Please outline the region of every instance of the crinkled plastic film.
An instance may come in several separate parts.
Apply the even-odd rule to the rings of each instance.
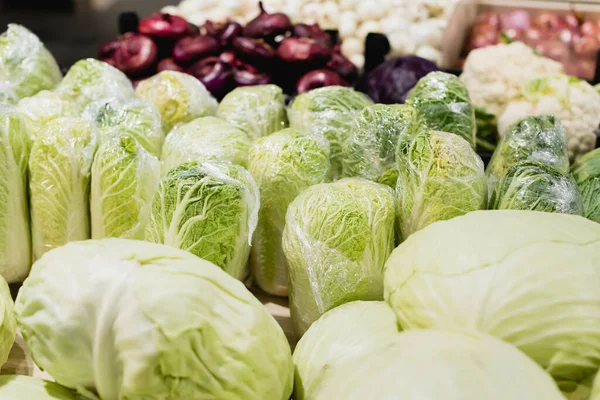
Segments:
[[[282,247],[282,235],[285,224],[285,216],[289,205],[300,192],[313,185],[331,181],[331,165],[329,159],[329,145],[324,138],[305,136],[290,128],[256,140],[250,150],[249,170],[260,190],[261,199],[258,224],[253,236],[253,242],[250,261],[255,281],[262,290],[273,295],[288,296],[288,266]]]
[[[62,117],[79,117],[80,114],[76,106],[73,102],[62,99],[57,93],[50,91],[42,91],[33,96],[21,99],[17,105],[18,111],[24,115],[26,119],[28,136],[33,139],[41,132],[45,124],[54,119]]]
[[[245,280],[248,276],[248,261],[252,236],[257,224],[260,199],[258,188],[249,172],[241,166],[223,162],[186,163],[174,168],[160,181],[159,187],[153,199],[150,217],[146,232],[145,239],[151,242],[161,243],[186,250],[217,265],[236,279]]]
[[[112,237],[143,240],[153,197],[157,189],[160,178],[160,164],[158,158],[151,154],[131,135],[125,134],[119,136],[112,136],[103,141],[96,152],[92,168],[91,193],[90,201],[92,238],[97,239]]]
[[[163,176],[173,168],[188,162],[215,161],[226,161],[247,167],[248,151],[252,141],[247,134],[230,123],[215,117],[202,117],[187,123],[181,124],[174,128],[166,138],[161,158]]]
[[[283,248],[289,264],[290,287],[289,291],[291,316],[295,331],[301,336],[324,312],[345,303],[357,300],[381,300],[383,296],[383,270],[384,264],[394,247],[394,201],[392,189],[384,185],[356,178],[347,178],[336,182],[314,185],[304,191],[290,204],[286,216],[286,223],[283,235]]]
[[[585,217],[596,222],[600,223],[600,149],[596,149],[577,160],[571,167],[571,171],[580,191],[582,199],[584,214]]]
[[[96,148],[97,134],[95,128],[86,120],[79,118],[58,118],[47,123],[39,136],[34,139],[29,162],[30,209],[31,213],[33,253],[34,260],[38,259],[47,251],[71,241],[90,239],[89,199],[91,166]]]

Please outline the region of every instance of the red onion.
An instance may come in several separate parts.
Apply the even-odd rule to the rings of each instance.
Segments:
[[[484,32],[475,33],[471,36],[468,47],[469,50],[486,47],[492,45],[498,44],[499,40],[499,33],[493,30],[483,31]]]
[[[157,63],[158,51],[156,44],[149,37],[139,34],[131,33],[127,33],[119,39],[120,44],[119,48],[115,51],[114,56],[115,66],[124,73],[130,76],[138,76],[147,73],[150,68]]]
[[[232,51],[223,51],[219,56],[220,60],[225,63],[229,64],[233,66],[236,66],[239,62],[237,59],[236,54]]]
[[[220,39],[221,46],[225,47],[230,46],[233,42],[233,40],[242,35],[243,29],[241,25],[235,22],[228,22],[224,28],[219,36],[219,41]]]
[[[575,53],[579,56],[586,57],[595,57],[597,52],[600,47],[600,43],[597,36],[582,36],[577,38],[574,42],[574,49]]]
[[[291,26],[291,21],[289,17],[282,13],[267,13],[264,8],[262,1],[259,2],[260,14],[248,23],[244,29],[244,35],[249,37],[260,38],[273,37],[287,32]]]
[[[525,31],[523,37],[524,41],[528,44],[534,44],[539,41],[543,39],[546,39],[548,35],[547,35],[546,31],[544,31],[537,27],[531,27]]]
[[[255,39],[244,37],[236,37],[233,42],[233,46],[237,55],[243,59],[254,60],[255,62],[273,59],[277,53],[268,43],[261,39]]]
[[[223,62],[217,57],[208,57],[196,63],[189,69],[188,73],[200,80],[213,95],[218,98],[222,98],[225,94],[231,90],[233,85],[233,70],[231,66]]]
[[[532,24],[532,20],[530,15],[528,11],[522,10],[517,10],[501,15],[501,26],[503,30],[507,30],[512,29],[519,31],[524,31],[530,28]]]
[[[271,82],[271,78],[267,74],[261,73],[255,68],[252,65],[240,63],[234,70],[234,80],[237,86],[251,86],[258,85],[267,84]]]
[[[320,69],[307,72],[297,83],[297,93],[304,93],[314,89],[326,86],[332,86],[336,85],[341,86],[349,86],[337,73],[327,69]]]
[[[168,58],[161,60],[158,64],[157,68],[157,72],[168,71],[172,71],[185,72],[184,68],[177,64],[173,58]]]
[[[193,62],[202,58],[216,54],[219,52],[220,48],[218,40],[210,36],[188,36],[177,41],[173,49],[173,57],[176,62],[183,64]]]
[[[277,53],[282,60],[292,63],[310,63],[310,64],[326,62],[331,56],[332,52],[330,48],[318,42],[311,38],[295,38],[291,37],[283,40],[277,50]]]
[[[339,53],[333,53],[330,59],[326,65],[329,69],[337,73],[348,82],[353,82],[358,76],[358,68],[346,57]]]
[[[164,38],[177,39],[189,33],[189,24],[185,19],[178,16],[174,16],[169,14],[159,14],[154,14],[140,21],[138,28],[139,32],[154,38]]]
[[[501,22],[500,17],[497,13],[493,12],[487,12],[481,14],[476,17],[475,23],[475,27],[479,26],[480,25],[488,25],[493,27],[497,30],[501,29],[500,28]]]
[[[204,24],[199,27],[200,34],[202,35],[206,35],[211,36],[215,38],[218,38],[221,34],[226,24],[211,21],[207,20]]]
[[[542,29],[556,32],[563,28],[568,27],[568,25],[565,18],[558,15],[552,12],[543,12],[534,18],[534,25]]]
[[[293,36],[301,38],[303,37],[307,38],[311,38],[325,46],[331,47],[331,38],[328,33],[327,33],[320,28],[318,24],[311,24],[313,25],[305,24],[295,24],[292,29]]]
[[[118,39],[106,43],[101,46],[98,53],[99,59],[103,60],[105,59],[109,59],[113,57],[116,50],[120,47],[120,43]]]

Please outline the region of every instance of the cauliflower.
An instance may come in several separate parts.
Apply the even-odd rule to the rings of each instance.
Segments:
[[[563,73],[563,68],[562,64],[535,54],[531,48],[520,42],[514,42],[510,44],[500,44],[471,51],[465,62],[461,79],[468,89],[474,105],[497,117],[502,114],[507,104],[520,96],[523,83],[548,74]]]
[[[574,159],[594,149],[596,142],[596,136],[595,131],[600,123],[600,95],[593,86],[586,82],[573,77],[562,74],[552,74],[528,82],[524,85],[519,97],[509,103],[498,119],[498,129],[501,136],[512,123],[526,116],[552,114],[562,122],[566,130],[569,158]]]

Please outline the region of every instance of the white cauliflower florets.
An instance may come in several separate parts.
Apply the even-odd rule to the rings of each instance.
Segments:
[[[596,142],[596,136],[595,131],[600,123],[600,95],[589,83],[563,74],[549,75],[526,83],[518,99],[510,102],[498,119],[498,129],[501,136],[511,124],[524,117],[529,116],[551,114],[558,118],[563,124],[566,129],[569,157],[574,159],[594,149]]]

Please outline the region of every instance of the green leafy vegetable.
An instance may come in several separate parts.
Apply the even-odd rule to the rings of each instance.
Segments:
[[[17,105],[17,110],[25,117],[28,136],[33,140],[36,136],[37,137],[47,123],[54,119],[62,117],[79,117],[80,114],[75,103],[62,99],[59,95],[54,92],[48,91],[42,91],[33,96],[21,99]]]
[[[600,149],[596,149],[580,158],[571,166],[571,171],[581,194],[583,206],[584,216],[587,218],[600,223]]]
[[[0,397],[4,400],[85,400],[74,392],[55,383],[33,377],[21,375],[0,375]]]
[[[9,354],[16,338],[17,322],[14,311],[14,305],[8,284],[1,276],[0,279],[0,365],[2,365],[8,360]]]

